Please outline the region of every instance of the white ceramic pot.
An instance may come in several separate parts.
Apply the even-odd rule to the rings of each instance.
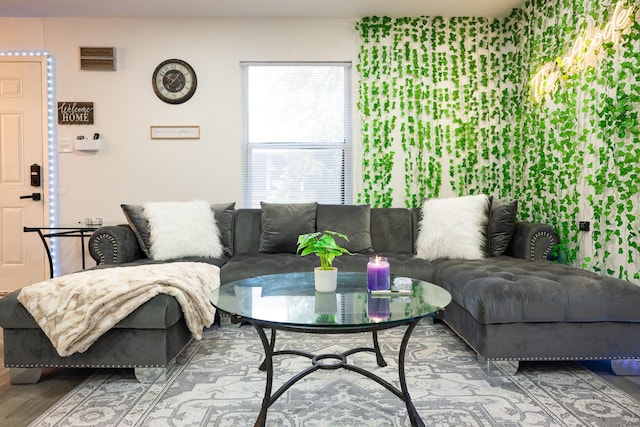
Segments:
[[[315,290],[319,292],[334,292],[337,287],[337,277],[338,269],[334,267],[330,270],[323,270],[319,267],[315,267],[314,270],[315,286]]]

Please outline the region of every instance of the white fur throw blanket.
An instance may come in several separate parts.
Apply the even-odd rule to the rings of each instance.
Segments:
[[[77,352],[83,353],[102,335],[142,304],[158,294],[167,294],[175,297],[181,306],[188,327],[195,339],[201,339],[203,328],[212,325],[216,311],[209,300],[210,293],[220,285],[218,266],[194,262],[176,262],[178,263],[157,264],[89,270],[62,276],[22,288],[18,298],[48,337],[60,356],[68,356]]]

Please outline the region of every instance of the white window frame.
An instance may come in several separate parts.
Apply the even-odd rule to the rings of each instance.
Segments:
[[[241,62],[242,80],[243,134],[242,148],[243,205],[246,209],[260,207],[258,202],[279,202],[271,200],[255,200],[251,186],[253,179],[252,171],[250,167],[253,150],[307,149],[312,150],[342,150],[342,193],[331,204],[351,204],[353,200],[353,156],[351,123],[352,117],[352,99],[351,76],[352,64],[348,62]],[[249,68],[253,66],[341,66],[345,69],[344,92],[344,141],[334,143],[320,142],[289,142],[285,143],[269,142],[249,142]],[[313,200],[296,199],[285,201],[289,203],[299,203],[317,201]]]

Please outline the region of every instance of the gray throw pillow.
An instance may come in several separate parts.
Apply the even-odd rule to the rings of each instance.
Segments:
[[[262,228],[259,247],[259,252],[270,253],[296,253],[298,235],[316,232],[316,217],[317,203],[282,204],[261,202],[261,226]]]
[[[121,207],[127,221],[134,233],[142,250],[148,258],[152,258],[150,250],[151,245],[149,223],[144,213],[144,209],[142,205],[136,205],[122,204]],[[232,241],[233,214],[235,207],[235,202],[230,203],[216,204],[211,205],[218,229],[220,233],[220,240],[224,248],[225,255],[231,256],[233,252]]]
[[[338,232],[348,236],[348,241],[336,236],[336,243],[353,253],[369,253],[373,252],[370,230],[370,205],[327,205],[319,204],[317,211],[317,231],[323,231],[328,230]]]
[[[223,203],[211,205],[218,228],[219,229],[221,242],[224,248],[225,255],[229,256],[233,256],[233,241],[232,237],[235,202],[231,202],[229,203]]]
[[[149,260],[152,258],[150,251],[151,244],[150,241],[150,230],[148,221],[144,214],[144,209],[142,205],[137,205],[121,204],[124,215],[129,225],[137,239],[140,247]]]
[[[489,221],[489,228],[488,232],[489,236],[489,256],[500,256],[504,254],[511,240],[515,227],[515,220],[517,209],[517,201],[505,202],[495,199],[492,200]]]

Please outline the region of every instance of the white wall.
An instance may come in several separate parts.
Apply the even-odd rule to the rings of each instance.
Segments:
[[[240,61],[352,61],[354,111],[357,98],[355,71],[358,46],[354,20],[240,20],[218,19],[118,19],[60,18],[32,19],[0,18],[0,51],[47,50],[54,60],[56,101],[94,102],[94,126],[57,125],[57,138],[91,137],[96,131],[102,135],[105,148],[96,154],[58,154],[59,224],[73,224],[88,218],[102,217],[107,224],[124,222],[120,203],[142,203],[146,201],[205,199],[214,202],[236,201],[241,206],[241,149],[242,125]],[[181,105],[165,104],[154,95],[151,85],[151,73],[162,60],[179,57],[191,64],[197,73],[198,87],[193,99]],[[79,46],[112,46],[117,48],[117,72],[79,71]],[[197,125],[201,127],[201,140],[150,140],[149,125]],[[76,242],[61,242],[64,273],[79,268],[79,261],[67,252],[78,251]],[[358,119],[354,113],[354,146],[359,148]],[[360,179],[354,177],[354,196],[360,188]],[[354,170],[358,171],[360,158],[356,150]]]

